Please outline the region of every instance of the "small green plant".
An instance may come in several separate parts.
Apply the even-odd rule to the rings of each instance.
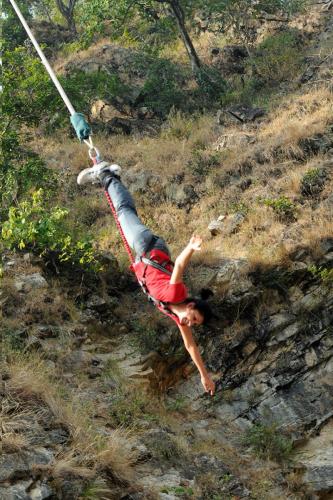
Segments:
[[[202,103],[206,105],[211,102],[219,100],[225,92],[227,87],[226,82],[222,77],[220,71],[216,68],[208,66],[202,66],[200,70],[196,73],[195,77],[198,87],[194,94],[195,98],[201,100]]]
[[[200,499],[205,500],[233,500],[233,495],[229,491],[229,484],[233,478],[232,474],[227,472],[222,475],[216,473],[208,472],[198,476],[196,482],[198,486],[198,492],[200,495]]]
[[[187,401],[185,397],[180,396],[175,399],[167,401],[166,406],[167,411],[177,412],[181,412],[185,410],[183,409],[186,409],[187,403]]]
[[[276,199],[266,199],[262,200],[262,203],[267,206],[272,208],[280,221],[287,222],[292,222],[296,220],[296,207],[291,200],[284,196],[282,196]]]
[[[161,493],[172,494],[178,497],[184,497],[184,496],[188,497],[192,497],[194,493],[192,488],[188,487],[178,486],[166,486],[161,488]]]
[[[239,213],[245,216],[248,214],[250,209],[246,203],[242,202],[237,202],[239,203],[232,203],[229,208],[230,212],[235,213]]]
[[[149,445],[149,449],[152,453],[152,454],[156,459],[169,461],[181,457],[182,453],[181,449],[174,438],[168,434],[162,433],[158,433],[154,438],[150,440]]]
[[[115,426],[134,427],[144,420],[153,421],[158,418],[149,410],[149,402],[141,390],[131,387],[126,387],[119,385],[115,390],[110,397],[110,417],[112,422]]]
[[[133,325],[133,329],[135,333],[131,340],[132,345],[137,348],[144,354],[148,353],[148,352],[156,350],[160,345],[160,340],[157,331],[153,328],[147,325],[136,322]]]
[[[15,351],[22,352],[26,346],[26,342],[27,338],[26,332],[22,329],[16,329],[8,327],[2,327],[0,333],[1,343],[5,351],[7,350],[11,351]]]
[[[246,431],[242,442],[247,446],[250,446],[256,455],[261,458],[265,459],[269,458],[277,462],[282,462],[289,459],[293,448],[293,444],[291,439],[283,435],[276,424],[267,425],[256,423]]]
[[[333,269],[329,269],[322,266],[318,267],[314,265],[308,267],[308,271],[316,278],[318,278],[324,283],[332,283],[333,281]]]
[[[59,262],[67,262],[81,266],[96,271],[102,269],[95,255],[92,239],[87,235],[82,238],[78,238],[71,234],[70,230],[66,225],[65,220],[69,213],[66,209],[59,207],[47,208],[43,194],[43,190],[33,192],[30,199],[20,202],[17,207],[11,207],[9,210],[8,219],[3,223],[1,233],[3,245],[10,249],[28,249],[46,258],[51,256]]]
[[[312,196],[316,196],[320,194],[324,188],[327,175],[324,170],[318,168],[314,168],[307,171],[304,175],[301,181],[301,194],[308,197]]]
[[[187,167],[194,176],[199,180],[207,176],[211,169],[218,166],[220,164],[221,156],[219,152],[211,152],[199,149],[195,149],[192,154],[192,157],[188,163]]]
[[[88,484],[84,490],[81,498],[87,500],[99,500],[111,498],[112,491],[107,485],[107,481],[101,478],[96,478],[93,482]]]
[[[254,405],[258,400],[258,399],[261,395],[261,393],[258,389],[254,388],[251,392],[249,392],[247,399],[247,401],[250,406]]]

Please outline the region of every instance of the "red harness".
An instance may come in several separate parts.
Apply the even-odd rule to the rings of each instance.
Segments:
[[[174,314],[168,308],[166,303],[155,298],[150,294],[145,281],[145,275],[147,270],[147,266],[151,266],[171,276],[174,264],[169,258],[164,260],[160,263],[153,259],[157,256],[165,255],[164,253],[156,249],[149,252],[149,258],[145,255],[141,256],[140,260],[136,263],[132,254],[131,249],[127,241],[117,216],[116,211],[108,191],[105,188],[105,194],[110,207],[123,242],[131,263],[130,269],[135,273],[142,290],[145,294],[150,302],[152,302],[159,310],[173,319],[178,325],[178,316]],[[138,277],[136,273],[137,265],[142,263],[145,264],[144,270],[140,279]]]

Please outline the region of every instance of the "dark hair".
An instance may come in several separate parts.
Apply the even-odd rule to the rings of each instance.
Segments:
[[[209,322],[212,318],[216,317],[212,311],[211,308],[207,302],[207,299],[215,294],[209,289],[201,289],[199,297],[193,297],[187,298],[185,302],[188,303],[193,303],[195,304],[194,308],[199,311],[199,312],[203,317],[203,323],[205,324]]]

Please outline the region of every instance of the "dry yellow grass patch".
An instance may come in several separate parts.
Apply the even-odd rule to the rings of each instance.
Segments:
[[[26,436],[12,432],[1,432],[0,437],[0,452],[9,453],[14,453],[20,451],[29,447],[29,441]],[[2,427],[2,421],[1,424]]]
[[[75,139],[70,140],[66,135],[58,131],[56,137],[45,137],[36,131],[33,141],[29,145],[41,158],[45,160],[47,166],[57,171],[66,167],[75,174],[84,168],[92,165],[88,155],[88,149],[86,145],[81,143]]]
[[[324,132],[332,121],[333,111],[333,104],[332,93],[328,87],[322,87],[313,89],[304,94],[295,97],[295,95],[286,97],[257,129],[248,124],[245,131],[239,126],[228,127],[227,137],[239,137],[250,134],[256,139],[254,143],[245,144],[228,147],[228,141],[222,149],[226,152],[222,162],[225,169],[234,169],[250,161],[253,167],[257,167],[261,172],[263,165],[257,165],[257,155],[263,156],[268,166],[276,161],[276,154],[280,157],[302,157],[304,154],[299,144],[302,139],[312,137],[316,134]],[[215,148],[224,139],[224,135],[214,144]]]
[[[76,456],[74,456],[74,452],[71,451],[57,457],[47,468],[49,472],[56,481],[62,479],[67,476],[75,477],[79,477],[83,479],[92,479],[96,475],[96,471],[94,468],[90,468],[78,465]]]
[[[133,439],[130,432],[118,429],[113,431],[111,436],[105,444],[103,449],[96,454],[96,462],[99,468],[108,472],[119,480],[133,481],[134,477],[134,471],[131,466],[137,459],[137,453],[133,447]]]
[[[297,153],[299,140],[316,134],[323,131],[332,120],[333,108],[332,94],[328,88],[325,87],[316,89],[283,103],[272,115],[272,119],[261,127],[258,134],[258,139],[264,142],[269,147],[280,146],[286,153],[296,151]]]
[[[70,443],[65,455],[59,457],[52,466],[52,470],[56,477],[62,476],[65,472],[87,478],[93,477],[95,469],[104,469],[117,479],[127,481],[133,478],[132,466],[136,459],[136,455],[131,444],[129,433],[122,430],[115,430],[109,440],[104,439],[93,428],[89,415],[93,412],[87,403],[82,403],[79,396],[75,397],[70,393],[64,396],[62,387],[55,381],[53,373],[37,355],[23,356],[12,353],[8,368],[9,372],[9,379],[7,383],[7,392],[17,400],[22,408],[34,414],[44,410],[50,412],[57,423],[63,425],[70,433]]]
[[[325,238],[332,237],[333,231],[333,211],[320,205],[317,210],[313,211],[309,208],[302,211],[299,223],[302,227],[302,241],[304,245],[310,248],[314,257],[320,258],[323,256],[320,244],[321,240]]]

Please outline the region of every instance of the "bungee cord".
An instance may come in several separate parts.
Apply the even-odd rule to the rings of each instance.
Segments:
[[[20,20],[36,50],[43,64],[55,86],[68,109],[71,116],[71,122],[75,130],[80,141],[85,143],[89,149],[89,156],[95,166],[101,161],[100,151],[94,146],[91,136],[91,129],[89,125],[86,121],[83,114],[76,112],[70,100],[54,72],[44,53],[32,32],[19,8],[14,0],[9,0],[13,8]],[[115,220],[118,229],[131,263],[132,265],[134,262],[134,258],[119,221],[117,215],[114,205],[106,189],[105,194]]]

